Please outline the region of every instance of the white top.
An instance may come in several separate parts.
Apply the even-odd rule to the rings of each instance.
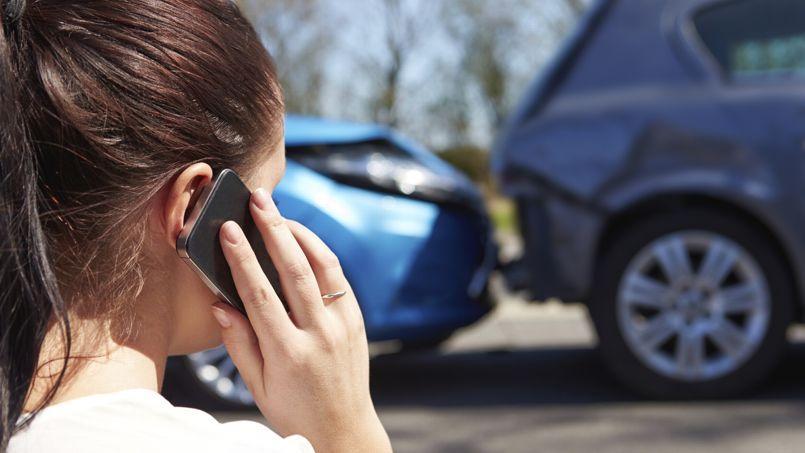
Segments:
[[[174,406],[158,393],[144,389],[132,389],[106,394],[100,394],[70,400],[50,406],[42,410],[27,427],[12,437],[7,453],[135,453],[175,453],[179,452],[208,453],[240,452],[245,453],[312,453],[313,449],[309,442],[301,436],[281,437],[262,424],[251,421],[220,423],[209,414],[199,410]]]

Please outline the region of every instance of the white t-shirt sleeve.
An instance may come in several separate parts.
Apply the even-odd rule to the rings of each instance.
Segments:
[[[248,443],[257,444],[258,448],[263,444],[263,439],[269,444],[277,446],[277,451],[299,453],[314,453],[312,446],[306,438],[298,435],[294,435],[283,438],[272,431],[262,424],[252,421],[235,421],[222,424],[222,426],[226,432],[225,436],[229,439],[238,439],[247,440]]]
[[[44,409],[28,426],[12,436],[8,453],[171,453],[180,452],[203,453],[314,453],[311,444],[302,436],[282,437],[263,424],[253,421],[218,422],[212,415],[196,409],[175,407],[157,393],[149,390],[134,389],[107,394],[90,396],[57,404]]]
[[[283,438],[263,424],[248,420],[220,423],[208,413],[195,409],[179,407],[173,407],[170,416],[171,422],[167,425],[184,426],[183,431],[195,433],[194,437],[210,443],[206,445],[196,445],[194,452],[217,452],[228,451],[248,453],[276,452],[281,453],[313,453],[314,451],[310,443],[304,437],[296,435]],[[207,448],[214,444],[215,448]]]

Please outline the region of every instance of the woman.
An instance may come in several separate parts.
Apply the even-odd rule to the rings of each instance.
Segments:
[[[389,440],[377,417],[368,390],[368,352],[359,308],[332,252],[309,230],[281,218],[269,194],[284,173],[283,98],[269,57],[235,6],[227,0],[3,0],[0,46],[0,214],[2,270],[0,310],[0,450],[13,452],[310,451],[390,451]],[[278,271],[289,307],[286,313],[236,224],[229,222],[221,228],[221,243],[250,318],[220,303],[175,253],[176,240],[201,189],[223,168],[233,168],[255,189],[250,208]],[[168,355],[189,353],[216,346],[222,339],[273,431],[253,422],[218,423],[204,412],[174,407],[159,395]],[[344,290],[347,294],[326,304],[320,295]]]

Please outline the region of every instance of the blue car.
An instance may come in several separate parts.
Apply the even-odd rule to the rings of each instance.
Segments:
[[[497,250],[492,240],[490,225],[479,190],[461,173],[428,151],[388,129],[377,125],[336,122],[313,118],[289,116],[286,121],[287,168],[285,176],[273,194],[285,217],[301,222],[322,238],[340,258],[343,268],[361,304],[369,341],[401,340],[402,344],[419,347],[437,345],[457,329],[475,322],[489,311],[491,306],[487,291],[487,278],[497,263]],[[253,400],[224,348],[219,348],[171,360],[165,393],[185,404],[204,406],[238,408],[253,405]]]

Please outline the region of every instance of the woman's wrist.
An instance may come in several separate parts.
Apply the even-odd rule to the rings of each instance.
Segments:
[[[339,449],[338,452],[352,452],[359,453],[363,452],[370,453],[391,453],[392,450],[389,438],[379,418],[372,407],[371,413],[366,416],[358,425],[350,437],[352,438],[344,449]]]
[[[363,415],[353,416],[351,426],[341,428],[328,439],[322,439],[319,443],[314,439],[310,439],[317,453],[342,453],[346,452],[355,453],[390,453],[392,450],[389,438],[374,408],[370,407]]]
[[[367,426],[369,432],[366,433],[367,439],[371,439],[371,448],[367,448],[365,451],[369,452],[369,451],[381,453],[391,453],[392,449],[389,437],[373,407],[372,413],[373,413],[372,419],[367,421],[366,428]]]

